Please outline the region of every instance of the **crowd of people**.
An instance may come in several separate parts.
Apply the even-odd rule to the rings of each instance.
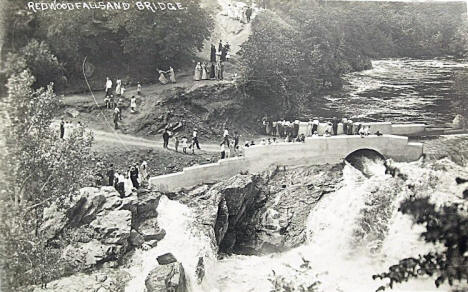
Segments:
[[[140,187],[148,182],[148,170],[147,161],[141,160],[139,164],[137,163],[131,165],[127,172],[119,174],[115,169],[113,164],[110,164],[106,174],[106,184],[109,186],[113,186],[119,193],[121,197],[124,197],[130,193],[134,190],[139,189]]]
[[[350,119],[344,118],[341,120],[334,118],[332,120],[325,122],[325,127],[323,122],[321,123],[317,118],[311,119],[307,122],[302,122],[298,120],[292,121],[283,120],[275,121],[268,119],[266,116],[262,121],[262,126],[264,129],[264,134],[286,139],[284,140],[287,142],[291,142],[298,139],[303,140],[307,137],[320,136],[318,135],[328,136],[341,134],[350,135],[358,135],[364,137],[370,134],[370,126],[359,122],[354,122]],[[319,127],[324,127],[321,134],[319,131]],[[375,134],[380,135],[379,130]]]
[[[114,128],[117,129],[119,128],[119,122],[122,121],[122,115],[124,102],[124,98],[125,89],[120,79],[117,79],[115,89],[113,89],[113,84],[112,80],[108,77],[106,77],[105,90],[105,96],[104,100],[106,108],[113,110],[113,118]],[[131,96],[130,101],[130,112],[134,114],[137,110],[137,99],[135,96]],[[137,94],[139,97],[142,93],[142,87],[139,81],[137,84]]]
[[[230,2],[226,8],[222,13],[223,15],[227,16],[232,19],[240,21],[240,22],[245,24],[250,22],[252,17],[253,12],[253,8],[250,6],[248,6],[244,3],[240,2],[236,2],[230,1]]]
[[[221,39],[217,47],[213,44],[211,44],[210,55],[210,63],[204,62],[197,62],[194,71],[193,79],[196,81],[205,80],[224,80],[225,62],[230,59],[230,46],[227,41],[224,45]]]
[[[185,135],[180,138],[178,134],[174,134],[167,128],[165,128],[162,135],[163,141],[163,148],[168,150],[169,146],[170,139],[173,138],[174,146],[174,150],[178,153],[180,148],[182,153],[187,154],[190,149],[192,154],[195,154],[195,148],[201,150],[198,138],[198,130],[195,128],[192,133],[190,141]]]

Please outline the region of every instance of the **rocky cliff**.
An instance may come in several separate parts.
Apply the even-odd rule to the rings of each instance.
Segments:
[[[311,210],[324,194],[334,191],[341,177],[342,166],[317,166],[288,169],[282,168],[273,168],[260,174],[240,174],[215,184],[198,186],[193,189],[165,195],[186,205],[195,213],[196,229],[212,240],[211,245],[221,253],[258,254],[285,250],[299,245],[304,242],[306,221]],[[123,199],[112,187],[83,188],[70,202],[66,202],[64,206],[55,204],[44,210],[44,222],[39,230],[61,254],[62,263],[67,274],[72,276],[51,282],[46,289],[36,289],[36,291],[62,291],[69,283],[79,280],[85,283],[81,286],[70,286],[71,291],[123,291],[129,276],[124,270],[131,264],[127,260],[135,249],[148,249],[154,247],[164,238],[166,231],[159,226],[157,209],[161,193],[148,190],[140,190]],[[157,260],[159,265],[147,275],[145,287],[149,291],[161,291],[162,287],[176,291],[186,291],[185,271],[181,263],[169,255],[160,255]],[[200,257],[196,272],[201,282],[203,276],[203,258]]]

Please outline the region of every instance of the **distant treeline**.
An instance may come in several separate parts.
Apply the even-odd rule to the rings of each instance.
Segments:
[[[26,67],[30,68],[37,80],[35,86],[43,86],[53,80],[57,87],[66,88],[83,86],[82,63],[87,56],[87,65],[85,71],[91,82],[98,84],[104,82],[106,74],[116,78],[127,79],[144,78],[151,74],[154,76],[157,68],[167,69],[170,65],[176,68],[192,63],[195,51],[202,48],[204,40],[209,37],[213,26],[212,16],[200,6],[197,0],[182,0],[178,1],[186,10],[152,12],[147,10],[130,9],[126,11],[118,10],[50,10],[33,13],[27,9],[27,0],[7,0],[5,18],[6,34],[2,50],[2,59],[7,61],[4,67],[7,73]]]
[[[286,115],[297,113],[303,107],[310,107],[311,102],[318,101],[314,97],[327,91],[339,88],[342,84],[341,75],[347,72],[371,68],[371,59],[394,57],[430,57],[452,55],[458,57],[466,56],[468,51],[468,28],[466,20],[466,7],[464,3],[442,3],[348,2],[325,2],[306,0],[269,0],[266,5],[270,9],[259,14],[252,23],[252,33],[241,52],[245,66],[244,83],[246,91],[258,101],[263,102],[266,109]]]

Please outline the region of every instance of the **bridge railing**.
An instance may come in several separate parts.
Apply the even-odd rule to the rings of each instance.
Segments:
[[[350,153],[360,149],[370,149],[378,152],[387,158],[392,158],[397,161],[411,161],[416,160],[422,155],[423,147],[422,143],[408,143],[408,137],[389,135],[378,136],[374,135],[362,137],[354,135],[343,135],[339,136],[306,138],[305,143],[281,143],[269,145],[258,145],[246,148],[244,156],[225,159],[215,163],[200,165],[184,168],[182,172],[153,177],[149,179],[150,186],[154,189],[165,192],[172,192],[184,188],[188,188],[203,183],[212,183],[235,175],[241,172],[258,173],[274,165],[290,165],[288,166],[331,164],[341,163]]]

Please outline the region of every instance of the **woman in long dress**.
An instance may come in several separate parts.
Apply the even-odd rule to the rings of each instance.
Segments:
[[[116,82],[116,88],[115,92],[117,96],[121,95],[121,81],[119,78]]]
[[[164,74],[165,72],[159,69],[158,68],[159,78],[160,83],[164,85],[168,83],[168,81],[165,76]]]
[[[143,161],[139,169],[140,180],[143,184],[144,181],[146,183],[148,175],[148,171],[147,162],[145,161]]]
[[[207,64],[204,62],[202,65],[202,75],[201,79],[203,80],[207,80],[208,78],[207,68]]]
[[[172,83],[176,83],[175,73],[173,68],[171,67],[170,66],[169,73],[169,78]]]
[[[194,80],[197,81],[201,80],[202,70],[202,68],[200,62],[198,62],[195,68],[194,76]]]

